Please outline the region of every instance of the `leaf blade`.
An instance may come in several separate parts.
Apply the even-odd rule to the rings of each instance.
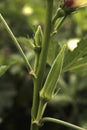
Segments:
[[[78,61],[83,58],[87,55],[87,39],[83,39],[85,40],[81,40],[78,44],[78,47],[73,50],[75,51],[72,51],[72,52],[68,50],[66,53],[65,60],[64,58],[63,72],[70,71],[73,66],[73,71],[74,69],[74,67],[77,68],[75,67],[79,66],[80,62]],[[86,63],[86,61],[83,62]],[[76,65],[76,66],[75,66],[75,65]]]

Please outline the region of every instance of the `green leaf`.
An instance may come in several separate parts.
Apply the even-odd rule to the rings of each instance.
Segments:
[[[82,60],[78,62],[76,62],[78,63],[72,66],[74,67],[71,67],[69,71],[73,72],[78,75],[81,76],[85,76],[87,73],[87,61],[84,61],[85,59],[84,59]],[[86,59],[87,60],[87,57]],[[83,64],[83,62],[84,62],[84,63]],[[79,63],[80,63],[80,64],[79,65]]]
[[[27,48],[33,49],[34,47],[33,39],[28,38],[24,37],[20,37],[16,39],[18,40],[18,41]]]
[[[4,73],[5,75],[5,72],[8,70],[9,66],[5,65],[1,65],[3,66],[0,66],[0,75],[1,77]]]
[[[71,51],[68,50],[67,52],[64,60],[63,71],[64,72],[72,70],[80,69],[85,66],[87,65],[87,58],[85,57],[87,54],[87,39],[83,40],[82,40],[78,43],[78,47],[76,48],[75,49],[75,50],[71,52]]]
[[[24,66],[25,64],[25,63],[22,58],[19,54],[12,54],[12,55],[8,57],[7,65],[8,64],[12,65],[10,64],[12,64]],[[33,50],[29,50],[29,53],[27,50],[26,55],[26,56],[32,66],[33,66],[34,62],[34,58],[35,54]]]
[[[77,62],[76,62],[71,66],[69,66],[71,67],[67,69],[69,70],[73,70],[71,71],[78,69],[82,69],[83,67],[87,67],[87,57],[83,57],[85,58],[78,59]]]
[[[47,77],[44,85],[40,93],[41,98],[45,98],[46,100],[50,100],[52,98],[55,88],[57,82],[61,72],[63,64],[64,56],[64,54],[66,46],[64,45],[59,53],[53,63]]]

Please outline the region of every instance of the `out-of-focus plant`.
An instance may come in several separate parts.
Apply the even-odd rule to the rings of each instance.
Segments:
[[[65,97],[61,96],[62,94],[58,96],[59,89],[57,86],[58,82],[61,81],[60,78],[65,72],[76,72],[80,74],[82,73],[81,71],[83,71],[84,75],[87,65],[87,38],[79,39],[79,41],[76,41],[76,45],[74,49],[75,50],[70,51],[66,43],[63,46],[62,41],[60,44],[56,43],[54,45],[54,37],[67,17],[70,16],[81,8],[85,6],[87,6],[87,1],[85,0],[83,2],[80,0],[74,1],[76,0],[61,0],[57,2],[58,6],[56,10],[54,8],[54,3],[56,3],[52,0],[46,0],[46,14],[43,12],[41,12],[45,18],[45,14],[46,15],[45,22],[45,24],[41,26],[39,25],[36,30],[33,38],[31,37],[27,38],[23,37],[16,38],[10,28],[1,14],[0,15],[0,19],[8,33],[12,39],[22,58],[22,59],[18,57],[20,60],[19,64],[21,64],[25,65],[29,74],[32,78],[34,87],[33,92],[33,100],[31,114],[31,123],[30,130],[39,130],[42,125],[46,122],[53,122],[57,123],[73,128],[80,130],[85,130],[85,129],[67,122],[57,119],[47,117],[43,117],[44,112],[48,103],[54,100],[56,96],[59,100],[62,99],[70,102],[74,102],[76,101],[71,98],[75,96],[75,94],[76,90],[72,90],[72,91],[71,95],[68,94],[68,91],[71,91],[69,88],[64,88],[65,92]],[[0,64],[0,76],[1,76],[10,68],[15,64],[18,64],[17,58],[16,56],[16,60],[7,62],[7,65]],[[22,9],[22,13],[27,16],[32,15],[34,11],[32,7],[25,5]],[[47,75],[44,84],[43,82],[44,76],[44,72],[46,68],[46,62],[50,67],[50,69]],[[19,43],[21,43],[25,44],[25,47],[28,53],[29,50],[29,56],[28,58],[28,54],[24,52],[24,50]],[[39,23],[36,20],[37,24]],[[59,34],[61,36],[62,34],[63,33]],[[12,58],[14,57],[9,57]],[[84,66],[84,70],[83,69]]]

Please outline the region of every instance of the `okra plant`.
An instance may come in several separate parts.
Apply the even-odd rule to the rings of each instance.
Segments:
[[[79,42],[78,47],[73,50],[75,51],[71,52],[69,51],[67,45],[65,44],[60,46],[59,52],[58,53],[55,58],[53,62],[50,66],[50,69],[48,74],[44,83],[43,82],[44,72],[46,68],[47,59],[49,46],[52,41],[52,39],[62,25],[62,24],[68,16],[72,15],[81,8],[87,5],[87,0],[58,0],[58,7],[56,11],[54,11],[54,0],[47,0],[43,1],[46,3],[46,15],[44,27],[43,31],[40,25],[38,25],[37,29],[33,38],[33,42],[29,41],[30,46],[35,53],[34,64],[32,65],[31,66],[30,62],[22,49],[19,43],[17,38],[16,38],[8,25],[2,15],[1,13],[0,16],[0,21],[3,23],[4,27],[7,31],[12,39],[20,54],[24,61],[25,65],[27,68],[29,75],[33,76],[32,77],[34,89],[33,90],[33,100],[31,112],[31,123],[30,130],[39,130],[42,125],[46,125],[43,123],[47,122],[52,122],[60,124],[79,130],[85,130],[85,129],[70,123],[57,119],[56,119],[49,117],[43,117],[44,112],[49,101],[53,100],[56,95],[58,94],[59,90],[56,89],[56,85],[61,74],[68,71],[78,69],[83,66],[87,65],[87,58],[86,58],[83,56],[87,54],[86,52],[87,48],[87,40],[85,39]],[[10,66],[9,66],[4,65],[0,66],[0,76],[4,74],[10,67]],[[51,53],[54,53],[54,49],[53,52]]]

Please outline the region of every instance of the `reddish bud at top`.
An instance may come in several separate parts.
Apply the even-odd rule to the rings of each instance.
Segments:
[[[82,7],[87,6],[87,0],[64,0],[64,5],[69,8],[78,8]]]
[[[74,5],[74,0],[65,0],[65,5],[68,7],[72,7],[73,3]]]

